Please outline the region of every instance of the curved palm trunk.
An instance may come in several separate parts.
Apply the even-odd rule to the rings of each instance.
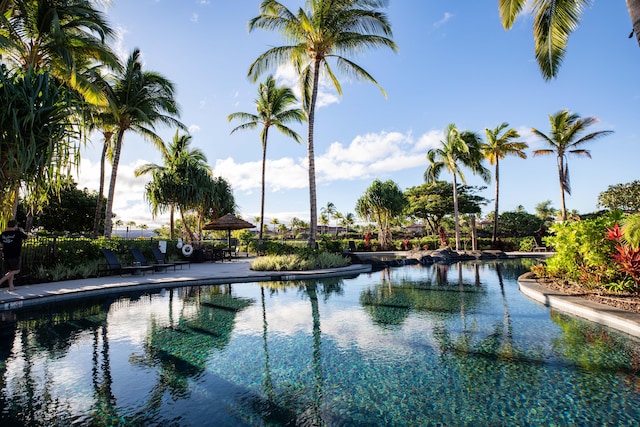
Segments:
[[[113,202],[117,177],[117,173],[120,157],[124,132],[124,130],[119,130],[117,134],[116,145],[115,147],[111,173],[109,190],[107,198],[107,202],[105,215],[104,234],[105,238],[111,238],[112,230],[112,220]]]
[[[192,240],[193,242],[194,238],[193,233],[191,229],[188,225],[186,220],[185,219],[183,210],[179,206],[179,210],[183,225],[186,233],[191,242]]]
[[[308,165],[309,183],[310,205],[310,231],[308,243],[308,247],[315,247],[317,230],[317,210],[316,193],[315,170],[314,143],[314,117],[318,86],[319,71],[320,63],[316,59],[314,62],[312,91],[308,114]]]
[[[101,156],[100,170],[99,187],[98,196],[96,204],[96,208],[94,217],[93,230],[93,234],[94,238],[98,237],[100,220],[103,201],[105,168],[107,149],[108,151],[108,146],[112,137],[112,133],[105,133],[105,140],[102,151]]]
[[[262,242],[263,237],[264,217],[265,195],[265,188],[266,166],[266,154],[267,148],[268,128],[265,128],[264,131],[262,143],[262,147],[263,149],[262,154],[261,189],[261,197],[260,220],[259,237],[259,241]]]
[[[627,8],[628,8],[628,12],[630,16],[637,42],[640,46],[640,0],[626,0]]]
[[[174,240],[175,236],[175,211],[175,207],[172,203],[170,210],[170,236],[171,240]]]
[[[455,233],[456,251],[460,249],[461,244],[460,235],[459,216],[458,201],[457,182],[456,175],[454,172],[453,177],[453,191],[454,211]]]
[[[495,179],[495,194],[494,215],[492,239],[492,249],[496,247],[498,229],[499,195],[499,161],[496,155]]]

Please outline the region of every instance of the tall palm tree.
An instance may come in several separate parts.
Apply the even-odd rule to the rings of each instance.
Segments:
[[[591,0],[574,0],[570,1],[554,0],[536,0],[532,2],[533,8],[532,12],[535,18],[533,26],[535,45],[535,55],[541,72],[546,81],[556,76],[565,54],[569,36],[578,27],[584,8],[591,4]],[[518,16],[530,0],[499,0],[499,12],[505,29],[510,29]],[[634,32],[640,45],[640,0],[626,0],[627,6]]]
[[[487,184],[490,180],[490,173],[481,163],[481,152],[480,150],[481,138],[478,134],[468,131],[464,131],[460,132],[452,122],[445,131],[444,138],[441,148],[430,149],[427,154],[429,164],[424,173],[424,178],[426,182],[433,182],[437,180],[441,172],[445,169],[452,175],[453,183],[454,218],[455,224],[456,250],[460,250],[460,232],[458,198],[457,177],[460,177],[461,183],[466,184],[466,180],[463,172],[460,166],[463,165],[470,169],[474,174],[478,174]]]
[[[559,178],[561,199],[561,212],[563,221],[567,220],[567,213],[565,203],[565,193],[571,195],[571,191],[567,157],[569,154],[591,158],[590,151],[581,148],[585,143],[613,133],[613,131],[607,130],[590,133],[581,137],[580,136],[587,128],[599,120],[594,117],[590,117],[582,118],[578,115],[567,110],[561,110],[549,116],[551,132],[549,137],[534,127],[532,130],[533,133],[544,140],[550,148],[534,150],[533,156],[552,154],[557,155],[557,165]]]
[[[347,73],[350,77],[372,82],[382,89],[371,75],[345,55],[356,54],[373,47],[390,47],[394,52],[398,49],[390,37],[392,33],[390,24],[385,14],[376,10],[387,6],[387,0],[307,0],[305,9],[300,8],[295,14],[279,2],[274,0],[262,0],[260,7],[260,15],[249,21],[249,30],[262,29],[279,31],[291,44],[272,48],[259,56],[250,67],[248,73],[255,81],[268,67],[292,63],[299,74],[302,93],[303,106],[307,115],[308,127],[307,139],[310,204],[310,222],[309,247],[315,246],[317,227],[317,214],[314,149],[314,136],[315,114],[319,80],[321,73],[329,77],[339,95],[343,94],[341,86],[328,61],[333,58],[338,69]]]
[[[160,148],[162,140],[155,132],[155,125],[159,123],[185,129],[184,125],[177,118],[179,114],[179,108],[174,96],[175,91],[173,83],[159,73],[148,71],[143,71],[139,50],[135,49],[129,57],[124,70],[116,76],[116,80],[113,90],[113,103],[110,112],[114,117],[117,128],[116,138],[114,144],[111,175],[105,217],[105,237],[111,237],[112,227],[112,212],[119,161],[125,132],[132,131],[137,133]]]
[[[499,210],[499,160],[503,159],[508,155],[515,155],[524,159],[527,157],[523,150],[529,147],[526,142],[517,142],[512,140],[520,138],[520,134],[513,128],[508,128],[509,124],[505,122],[492,130],[485,129],[487,137],[486,142],[481,145],[481,149],[484,156],[491,165],[495,165],[495,192],[494,215],[492,239],[492,246],[495,247],[497,237]]]
[[[285,135],[292,138],[298,143],[302,143],[302,138],[295,132],[285,125],[291,121],[301,123],[305,118],[303,110],[296,108],[290,108],[297,100],[291,88],[278,87],[273,76],[269,75],[264,83],[259,84],[258,96],[256,100],[257,114],[239,112],[233,113],[228,116],[229,121],[236,119],[246,122],[231,130],[232,134],[238,130],[249,129],[255,129],[258,125],[262,125],[262,130],[260,134],[262,148],[261,197],[261,202],[259,234],[259,241],[263,239],[263,225],[265,198],[266,158],[268,134],[270,127],[273,126]]]
[[[8,1],[4,0],[0,8],[5,14],[0,23],[0,53],[6,62],[25,71],[29,69],[50,71],[53,76],[78,92],[88,101],[105,103],[104,95],[84,71],[88,67],[93,67],[97,63],[106,65],[114,69],[120,68],[117,58],[105,41],[115,34],[108,22],[105,15],[97,6],[102,1],[94,0],[61,0],[51,1],[20,0]]]
[[[327,221],[327,226],[329,225],[332,218],[335,218],[335,215],[337,211],[335,206],[333,202],[328,202],[326,206],[322,208],[321,209],[321,214],[322,214],[326,217]]]

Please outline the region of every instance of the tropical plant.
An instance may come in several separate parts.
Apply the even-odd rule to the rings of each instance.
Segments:
[[[563,221],[567,220],[567,214],[565,200],[565,193],[571,195],[571,190],[567,157],[570,155],[584,156],[591,158],[590,151],[585,149],[581,148],[585,143],[613,133],[613,131],[607,130],[593,132],[583,136],[580,135],[590,126],[598,122],[598,118],[590,117],[582,118],[578,115],[567,110],[562,110],[549,116],[551,132],[549,137],[537,129],[533,128],[532,132],[543,140],[550,148],[544,149],[538,149],[533,151],[533,156],[556,154],[557,160],[557,164],[560,187],[561,201],[561,212]]]
[[[634,233],[633,239],[629,239],[619,226],[617,221],[613,227],[607,229],[607,238],[615,242],[616,253],[612,256],[615,263],[621,271],[628,275],[634,281],[636,293],[640,292],[640,247],[629,240],[637,240],[637,233]],[[634,232],[637,232],[637,225],[638,221],[636,219]]]
[[[508,155],[514,155],[524,159],[527,157],[523,150],[529,147],[526,142],[514,141],[512,140],[520,138],[520,134],[514,129],[509,127],[508,123],[504,122],[493,130],[485,129],[487,139],[481,146],[482,153],[491,165],[495,165],[495,172],[494,177],[495,183],[494,216],[492,238],[492,246],[495,247],[497,238],[499,214],[499,161],[503,159]]]
[[[610,210],[621,210],[630,213],[640,212],[640,180],[636,180],[629,183],[611,185],[603,192],[598,195],[598,205]]]
[[[113,116],[117,127],[116,138],[114,143],[111,175],[105,215],[105,237],[110,237],[112,230],[112,214],[118,168],[125,132],[132,131],[138,133],[161,149],[162,140],[155,132],[156,124],[172,125],[182,129],[186,128],[177,118],[179,114],[179,109],[174,96],[175,91],[173,83],[160,74],[152,71],[143,71],[139,50],[135,49],[129,57],[124,70],[116,75],[110,112]]]
[[[487,184],[490,179],[490,172],[481,164],[480,136],[474,132],[466,131],[460,132],[452,122],[445,131],[441,148],[430,149],[427,154],[429,164],[424,173],[424,178],[427,183],[437,180],[441,172],[445,169],[453,176],[453,194],[456,250],[460,249],[461,244],[460,235],[459,212],[457,177],[459,177],[463,184],[466,184],[466,179],[460,166],[463,165],[470,169],[474,174],[478,174]]]
[[[553,0],[536,0],[532,2],[525,0],[498,0],[499,10],[504,28],[508,30],[512,27],[518,15],[522,13],[527,3],[532,3],[532,13],[535,17],[533,27],[535,46],[535,55],[540,70],[545,80],[556,77],[565,54],[569,36],[578,27],[584,8],[591,4],[591,0],[573,0],[569,1]],[[630,38],[635,32],[638,43],[640,44],[640,0],[626,0],[627,7],[633,28]]]
[[[556,213],[557,215],[557,210],[551,206],[552,204],[551,200],[546,200],[535,205],[536,216],[543,220],[546,224],[550,225],[555,219]]]
[[[315,112],[318,93],[319,80],[322,72],[329,77],[339,95],[343,94],[341,86],[328,61],[332,58],[336,61],[336,68],[347,73],[350,78],[356,78],[371,82],[380,87],[370,74],[346,56],[374,47],[389,47],[395,52],[398,48],[390,38],[392,31],[386,15],[377,10],[387,5],[387,0],[307,0],[305,9],[300,8],[295,14],[279,2],[274,0],[263,0],[260,5],[260,15],[250,20],[249,30],[262,29],[279,31],[289,43],[285,46],[273,47],[262,54],[251,64],[248,74],[254,81],[269,67],[290,64],[294,66],[300,78],[303,106],[307,116],[308,128],[307,142],[310,203],[310,223],[309,246],[314,248],[317,231],[317,216],[314,143]]]
[[[439,232],[442,220],[446,216],[452,214],[454,210],[453,197],[453,189],[451,183],[444,181],[434,181],[406,189],[405,194],[408,201],[408,208],[406,212],[410,217],[425,220],[431,233],[436,236]],[[459,212],[463,214],[480,214],[483,206],[489,201],[477,194],[485,188],[457,184],[457,188]]]
[[[335,218],[335,213],[336,215],[337,210],[333,202],[327,202],[327,205],[320,210],[321,212],[321,218],[325,217],[326,221],[326,222],[325,226],[329,226],[331,219]],[[337,226],[336,228],[336,234],[337,232]]]
[[[263,239],[263,225],[265,197],[266,154],[269,128],[273,126],[282,133],[299,143],[303,140],[298,134],[285,125],[290,122],[296,122],[300,123],[305,120],[304,112],[298,108],[289,108],[297,101],[293,91],[289,88],[277,86],[274,78],[270,74],[265,81],[259,85],[258,96],[255,101],[257,110],[257,114],[239,112],[233,113],[228,116],[229,121],[236,119],[245,122],[232,130],[231,134],[239,130],[253,129],[262,124],[260,135],[262,150],[261,193],[261,200],[259,234],[259,240]]]
[[[364,195],[357,200],[355,210],[358,215],[366,221],[372,221],[376,223],[378,227],[378,240],[382,249],[386,250],[390,248],[392,243],[392,238],[391,227],[395,219],[402,214],[407,206],[407,199],[396,183],[390,180],[383,182],[377,179],[366,190]]]
[[[149,164],[142,165],[134,171],[136,176],[151,174],[152,180],[145,186],[145,197],[149,202],[154,216],[169,209],[170,215],[170,228],[172,233],[174,228],[174,209],[178,209],[182,220],[182,224],[188,237],[193,239],[193,231],[185,217],[186,212],[194,210],[197,214],[194,224],[197,228],[200,236],[204,218],[216,219],[224,214],[235,211],[235,203],[230,186],[224,179],[212,176],[206,157],[200,149],[190,149],[191,136],[187,134],[181,134],[177,130],[168,148],[163,143],[160,147],[163,159],[165,165]]]
[[[53,1],[13,0],[1,2],[0,11],[3,15],[0,25],[0,54],[4,62],[25,72],[30,69],[38,71],[46,71],[69,87],[81,94],[88,102],[105,104],[105,99],[100,87],[95,85],[95,67],[104,64],[113,69],[120,69],[116,56],[104,41],[114,36],[114,31],[108,23],[105,14],[94,5],[101,2],[96,0],[59,0]]]
[[[19,190],[21,185],[28,209],[27,216],[31,217],[45,205],[49,195],[54,194],[61,189],[66,181],[65,174],[70,167],[76,164],[79,158],[77,146],[81,104],[77,98],[69,95],[68,88],[58,82],[46,71],[37,72],[31,69],[24,73],[17,71],[10,71],[0,63],[0,155],[0,193],[1,206],[0,223],[14,217],[18,201]]]

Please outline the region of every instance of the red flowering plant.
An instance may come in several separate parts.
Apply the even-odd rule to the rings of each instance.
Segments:
[[[607,228],[606,237],[610,240],[616,242],[616,253],[613,254],[613,260],[620,270],[630,276],[634,281],[636,288],[636,293],[640,292],[640,247],[632,245],[626,241],[623,231],[619,226],[618,222],[616,222],[613,228]]]

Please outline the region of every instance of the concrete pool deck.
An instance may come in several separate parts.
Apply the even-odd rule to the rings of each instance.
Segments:
[[[194,286],[250,282],[288,280],[300,280],[341,276],[353,276],[371,271],[371,265],[358,264],[340,268],[291,272],[257,271],[250,270],[250,262],[253,258],[238,258],[231,261],[217,262],[194,263],[174,269],[170,268],[162,272],[147,272],[143,275],[124,274],[100,277],[16,286],[14,291],[10,291],[6,288],[0,288],[0,311],[16,309],[54,302],[131,290],[145,290],[160,289],[168,287]]]
[[[11,292],[6,288],[0,289],[0,311],[4,311],[54,302],[132,290],[150,290],[171,287],[210,285],[249,282],[310,279],[342,276],[347,277],[370,272],[371,264],[357,264],[341,268],[293,272],[254,271],[249,269],[252,258],[237,258],[229,262],[216,262],[194,263],[162,272],[153,273],[149,272],[143,275],[119,275],[18,286]],[[539,284],[536,280],[520,277],[518,281],[520,291],[528,297],[552,309],[571,314],[615,329],[640,339],[640,314],[630,312],[551,290]],[[520,253],[509,256],[524,256]]]

